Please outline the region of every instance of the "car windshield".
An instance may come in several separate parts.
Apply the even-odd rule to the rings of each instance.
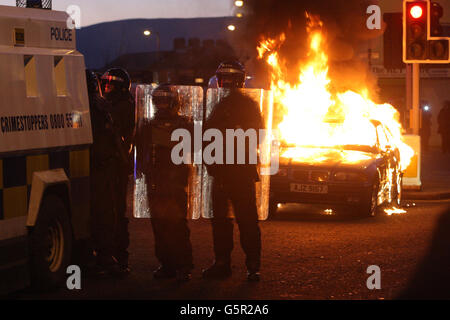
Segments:
[[[315,144],[307,143],[293,143],[281,142],[281,148],[290,148],[297,147],[306,148],[329,149],[340,150],[357,151],[373,153],[378,153],[377,142],[377,131],[374,125],[369,125],[363,135],[361,132],[347,132],[342,122],[324,122],[316,132]]]

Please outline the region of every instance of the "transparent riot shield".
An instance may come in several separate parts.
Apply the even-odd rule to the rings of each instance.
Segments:
[[[143,172],[143,161],[147,156],[145,153],[148,146],[144,145],[141,143],[135,143],[134,150],[134,177],[133,200],[133,216],[136,218],[150,218],[150,213],[148,201],[146,178]],[[156,85],[149,85],[145,84],[136,86],[135,102],[136,100],[136,119],[135,136],[146,136],[144,131],[146,123],[152,119],[155,111],[152,102],[152,98],[151,94],[156,87]]]
[[[151,146],[147,145],[145,137],[149,134],[149,122],[153,119],[156,112],[156,108],[153,102],[152,95],[153,91],[157,88],[157,85],[139,85],[136,89],[136,136],[140,142],[135,145],[135,171],[134,175],[135,179],[134,188],[133,215],[136,218],[151,218],[152,214],[150,208],[151,199],[149,199],[147,181],[143,171],[144,161],[151,161]],[[181,101],[180,114],[188,119],[194,126],[194,130],[199,131],[201,136],[201,130],[203,115],[203,90],[201,87],[189,86],[173,86],[177,91]],[[201,184],[202,174],[202,167],[198,158],[201,157],[201,142],[200,145],[200,150],[194,149],[194,154],[195,164],[190,164],[190,173],[188,187],[188,206],[187,217],[193,219],[199,219],[201,215],[201,196],[202,188]],[[194,136],[190,139],[194,142]]]
[[[259,169],[260,181],[256,183],[256,195],[259,220],[267,220],[269,208],[270,184],[270,175],[275,173],[271,169],[272,163],[278,160],[277,153],[272,144],[272,131],[273,105],[273,95],[271,91],[260,89],[242,89],[243,93],[249,96],[259,104],[265,123],[266,130],[262,142],[259,147],[260,159],[261,163]],[[209,176],[205,166],[203,167],[202,192],[202,216],[205,218],[213,218],[212,201],[212,192],[213,178]],[[215,107],[221,100],[229,94],[229,90],[222,88],[210,88],[207,92],[207,97],[205,115],[206,119],[208,118]],[[233,217],[233,209],[229,204],[229,215]]]

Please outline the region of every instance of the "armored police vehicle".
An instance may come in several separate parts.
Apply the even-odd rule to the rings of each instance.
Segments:
[[[51,287],[65,279],[67,267],[70,263],[73,244],[78,240],[88,237],[89,201],[89,147],[92,142],[92,137],[84,58],[76,49],[76,30],[70,28],[71,22],[67,13],[41,9],[0,6],[0,294],[27,286],[30,282],[39,287]]]

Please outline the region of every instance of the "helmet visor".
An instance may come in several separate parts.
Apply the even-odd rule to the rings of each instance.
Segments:
[[[218,73],[217,75],[218,83],[219,87],[224,88],[241,88],[244,86],[245,76],[243,73]]]
[[[106,74],[106,75],[103,76],[101,81],[102,85],[103,92],[106,94],[110,93],[121,88],[125,82],[122,78]]]

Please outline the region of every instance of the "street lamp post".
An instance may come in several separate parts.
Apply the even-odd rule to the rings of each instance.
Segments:
[[[159,63],[160,57],[160,36],[159,32],[157,32],[149,30],[145,30],[143,33],[145,37],[150,37],[154,34],[156,36],[157,46],[157,52],[156,59],[157,63]],[[153,74],[153,82],[159,83],[159,73],[158,71],[154,71]]]
[[[142,33],[147,37],[152,37],[150,36],[154,35],[156,36],[157,48],[157,61],[159,61],[160,51],[160,36],[159,32],[157,32],[149,30],[146,30]]]

